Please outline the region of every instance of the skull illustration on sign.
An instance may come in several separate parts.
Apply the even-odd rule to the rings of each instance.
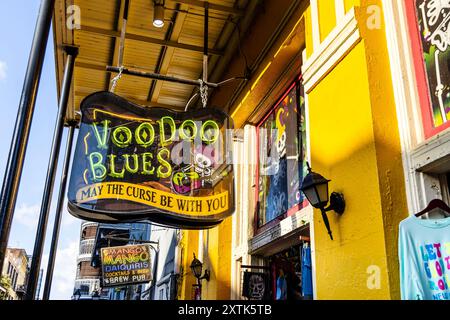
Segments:
[[[252,299],[259,300],[263,299],[265,292],[265,283],[264,278],[260,275],[256,274],[252,274],[249,280],[249,298]]]

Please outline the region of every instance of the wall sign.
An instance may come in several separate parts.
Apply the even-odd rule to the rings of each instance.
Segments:
[[[201,109],[188,112],[177,112],[162,108],[146,108],[132,103],[109,92],[100,92],[87,97],[81,104],[82,117],[72,169],[68,194],[68,208],[70,213],[85,220],[112,223],[148,220],[170,226],[189,229],[201,229],[215,226],[234,211],[234,181],[231,149],[232,136],[227,129],[232,129],[232,121],[226,113],[216,109]]]
[[[148,245],[130,245],[128,246],[110,247],[102,248],[101,253],[102,271],[103,287],[120,286],[127,284],[135,284],[148,282],[152,280],[151,267],[151,260],[150,249]]]
[[[268,282],[268,276],[266,273],[250,272],[245,271],[243,278],[243,289],[242,295],[250,300],[264,300],[267,296],[269,291]]]
[[[423,121],[424,127],[425,138],[429,138],[450,127],[450,89],[449,85],[450,79],[450,2],[447,0],[443,1],[439,0],[416,0],[412,1],[405,1],[405,7],[411,34],[410,40],[414,62]]]
[[[437,127],[450,120],[450,91],[449,87],[450,73],[448,61],[450,57],[450,38],[449,34],[450,18],[450,1],[440,1],[418,0],[416,3],[418,14],[418,18],[424,55],[425,66],[431,94],[432,106],[432,113],[434,121],[434,126]]]

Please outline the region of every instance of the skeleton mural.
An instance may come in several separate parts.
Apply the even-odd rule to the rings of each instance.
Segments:
[[[425,67],[428,76],[434,126],[437,127],[450,120],[450,90],[449,86],[450,74],[449,65],[450,47],[450,0],[416,0],[417,15],[424,57]]]

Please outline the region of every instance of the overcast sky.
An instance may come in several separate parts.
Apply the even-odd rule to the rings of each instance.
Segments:
[[[32,254],[47,168],[57,109],[55,67],[52,37],[51,32],[50,34],[31,131],[28,148],[9,243],[9,247],[24,248],[28,254]],[[3,42],[0,46],[0,108],[1,112],[0,121],[0,179],[3,179],[19,102],[37,16],[41,0],[2,0],[0,4],[0,11],[2,15],[0,22],[0,38]],[[78,250],[80,220],[72,217],[65,208],[62,224],[51,295],[51,299],[70,299],[73,290],[76,267],[76,258]],[[56,197],[58,192],[64,149],[61,152],[50,216],[48,225],[45,250],[41,266],[44,270],[47,262],[55,211]],[[62,143],[64,147],[67,133],[65,130]],[[41,295],[43,291],[42,284]]]

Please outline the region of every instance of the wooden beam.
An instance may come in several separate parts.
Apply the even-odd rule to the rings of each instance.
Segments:
[[[172,32],[170,36],[170,41],[178,42],[182,29],[184,23],[188,13],[182,12],[178,12],[176,20],[174,24]],[[158,74],[167,75],[168,70],[176,48],[170,47],[165,51],[164,56],[162,60],[161,67]],[[148,99],[153,103],[157,101],[164,81],[156,81],[154,88],[152,93],[151,91],[151,97]],[[181,10],[188,10],[188,6],[182,5],[180,7]]]
[[[218,11],[237,16],[242,16],[244,15],[244,11],[239,9],[227,6],[211,3],[209,3],[209,9],[211,10]],[[194,6],[204,8],[205,6],[205,2],[207,1],[193,0],[173,0],[172,2]]]
[[[111,55],[110,64],[111,65],[115,65],[116,62],[118,62],[118,56],[120,44],[120,37],[116,38],[115,36],[113,39],[113,51]],[[117,21],[116,28],[120,33],[123,26],[123,17],[125,6],[125,1],[127,0],[119,0],[119,14],[117,18],[116,16]],[[112,74],[107,72],[106,79],[105,91],[109,91],[110,87],[111,89],[111,84]]]
[[[80,68],[94,70],[106,72],[106,65],[99,64],[89,63],[78,61],[77,62],[76,60],[75,65],[76,68]]]
[[[169,105],[158,103],[152,103],[148,101],[144,100],[137,99],[129,96],[121,96],[124,98],[134,103],[142,106],[151,108],[152,107],[158,107],[165,108],[173,110],[184,110],[184,106],[179,106]],[[94,91],[90,92],[84,91],[78,90],[80,91],[75,91],[75,96],[83,97],[83,98],[89,95],[90,94],[94,93]]]
[[[171,47],[203,53],[204,50],[203,47],[192,45],[187,44],[179,43],[175,41],[168,41],[150,37],[131,33],[126,33],[125,38],[131,40],[139,41],[163,46]],[[80,31],[83,32],[110,37],[120,38],[120,32],[95,27],[87,26],[82,26]],[[215,55],[222,56],[224,52],[217,50],[213,49],[209,49],[209,54]]]

